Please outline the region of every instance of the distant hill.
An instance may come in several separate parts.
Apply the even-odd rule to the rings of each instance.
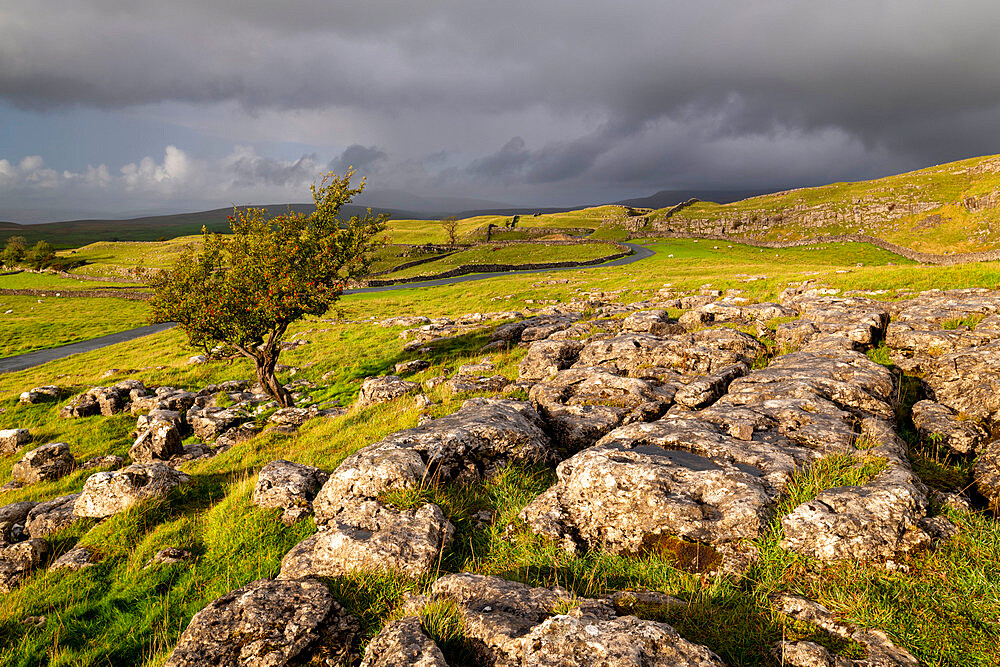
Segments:
[[[691,233],[777,241],[846,234],[867,234],[916,250],[930,253],[971,252],[1000,248],[1000,155],[968,159],[874,180],[796,189],[754,197],[730,203],[697,203],[667,216],[667,206],[651,214],[649,228],[663,232]]]
[[[656,209],[670,207],[693,198],[705,201],[719,203],[729,203],[760,195],[766,193],[758,190],[662,190],[648,197],[634,198],[619,201],[613,203],[638,208],[651,208]]]
[[[24,236],[31,244],[44,239],[59,248],[77,247],[98,241],[150,241],[200,233],[203,226],[212,231],[224,232],[229,230],[228,216],[232,214],[232,207],[206,211],[168,215],[142,217],[125,220],[91,219],[25,225],[9,222],[0,222],[0,243],[5,243],[8,237],[17,235]],[[314,209],[312,204],[272,204],[260,206],[275,214],[288,210],[307,213]],[[424,215],[416,212],[373,208],[373,213],[389,213],[395,218],[407,218],[422,219]],[[366,208],[361,206],[345,205],[340,212],[346,217],[365,214]]]

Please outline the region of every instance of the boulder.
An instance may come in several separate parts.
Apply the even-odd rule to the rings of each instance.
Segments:
[[[435,600],[450,600],[457,604],[462,618],[466,643],[475,652],[479,664],[544,666],[554,667],[598,666],[605,667],[657,666],[716,667],[724,664],[708,649],[685,640],[669,625],[639,619],[633,616],[617,616],[615,610],[601,601],[577,597],[562,588],[536,588],[494,577],[463,573],[441,577],[432,585],[432,594]],[[570,606],[569,612],[559,613],[559,607]]]
[[[912,419],[922,438],[929,442],[937,442],[956,454],[964,456],[973,453],[979,444],[985,441],[988,436],[987,432],[973,420],[959,418],[950,408],[928,400],[923,400],[914,404],[912,410]]]
[[[397,376],[392,376],[369,377],[364,380],[360,391],[357,406],[361,408],[390,401],[395,399],[420,390],[419,383],[403,380]]]
[[[101,407],[96,398],[89,393],[84,393],[73,397],[60,411],[59,416],[62,418],[82,418],[97,415],[101,413]]]
[[[394,369],[394,373],[398,376],[412,374],[425,370],[430,367],[430,363],[426,360],[418,359],[395,364]]]
[[[500,392],[512,382],[507,378],[499,375],[489,376],[484,376],[464,374],[457,374],[445,383],[451,393],[456,394],[479,392]]]
[[[153,421],[139,436],[135,441],[129,452],[129,456],[133,463],[139,463],[144,464],[156,461],[167,461],[176,456],[183,454],[184,449],[180,432],[174,423],[167,421]]]
[[[37,503],[29,501],[21,501],[0,507],[0,546],[22,541],[26,536],[25,525],[29,512]]]
[[[57,479],[73,471],[76,466],[76,462],[69,449],[69,445],[65,443],[49,443],[28,452],[21,460],[14,464],[11,473],[13,481],[23,484],[32,484],[37,482]]]
[[[752,336],[730,329],[710,329],[688,334],[659,337],[646,334],[625,334],[605,339],[588,341],[580,353],[575,366],[601,366],[620,373],[632,375],[644,367],[657,367],[672,368],[682,372],[707,374],[740,362],[750,365],[765,349]]]
[[[63,570],[76,571],[90,567],[98,562],[96,553],[92,550],[86,547],[75,547],[66,552],[52,563],[49,567],[50,570]]]
[[[0,430],[0,455],[5,456],[13,455],[21,448],[31,442],[31,435],[29,429],[19,428],[14,429],[6,429]]]
[[[316,534],[304,540],[290,550],[282,560],[280,578],[295,579],[310,576],[337,577],[360,572],[397,571],[412,577],[417,577],[435,569],[439,565],[440,555],[450,542],[455,530],[437,505],[427,504],[416,510],[396,510],[385,507],[374,500],[359,504],[338,514],[336,518]]]
[[[74,514],[75,501],[80,497],[79,492],[58,497],[52,500],[38,503],[31,509],[26,518],[25,529],[31,537],[36,538],[48,536],[73,524],[80,518]]]
[[[49,552],[48,543],[43,539],[34,538],[12,545],[0,547],[0,594],[9,592],[18,586],[23,578],[42,565]]]
[[[517,461],[532,463],[552,460],[551,442],[545,432],[545,424],[531,405],[525,402],[497,399],[474,398],[466,401],[458,412],[431,421],[425,425],[391,434],[379,442],[364,448],[345,459],[331,475],[313,502],[317,523],[322,524],[332,520],[341,509],[359,500],[376,499],[387,490],[414,488],[423,481],[432,479],[442,483],[475,481],[489,476],[510,463]]]
[[[244,415],[233,409],[217,407],[191,407],[186,414],[187,423],[191,426],[196,437],[204,441],[212,441],[225,431],[236,426],[247,419]]]
[[[36,404],[44,402],[57,401],[62,390],[58,386],[52,385],[45,385],[47,386],[36,387],[24,392],[20,394],[19,402],[23,404]]]
[[[928,546],[931,539],[921,524],[927,512],[925,493],[913,474],[897,466],[881,474],[882,478],[864,486],[827,489],[780,519],[784,534],[780,546],[825,561],[846,559],[864,562],[881,561],[894,558],[899,554]]]
[[[146,414],[138,415],[137,421],[136,432],[140,433],[157,423],[169,423],[174,425],[180,432],[186,427],[181,411],[156,408],[151,410]]]
[[[684,327],[677,323],[672,322],[667,310],[652,310],[648,311],[638,311],[630,314],[621,321],[621,333],[647,333],[655,335],[669,335],[686,333]]]
[[[560,370],[567,368],[575,362],[584,345],[582,341],[566,340],[547,340],[533,342],[528,349],[527,353],[521,360],[519,364],[519,377],[523,380],[542,380],[550,377]]]
[[[215,600],[195,615],[181,636],[176,647],[165,663],[165,667],[182,667],[264,665],[278,667],[293,664],[307,664],[312,660],[327,659],[331,665],[350,659],[358,629],[357,623],[333,598],[326,586],[314,580],[274,580],[262,579],[250,583]]]
[[[361,667],[448,667],[443,654],[436,644],[427,637],[422,628],[420,618],[409,616],[402,619],[388,622],[366,648]]]
[[[983,448],[976,460],[972,475],[976,485],[976,489],[988,502],[990,506],[995,511],[1000,508],[1000,439],[990,443]]]
[[[521,511],[521,518],[535,531],[562,543],[567,549],[598,547],[617,552],[634,553],[657,549],[662,541],[674,536],[709,544],[719,544],[758,537],[766,527],[774,492],[763,479],[763,470],[716,455],[709,459],[709,453],[728,448],[737,452],[743,445],[707,422],[679,419],[666,419],[651,423],[632,424],[610,432],[595,445],[562,462],[557,468],[558,482]]]
[[[253,493],[253,503],[262,508],[279,508],[286,511],[282,518],[289,522],[303,514],[299,509],[307,513],[311,510],[312,501],[321,487],[330,476],[317,468],[284,460],[278,460],[268,463],[260,472]]]
[[[135,464],[118,471],[96,473],[86,480],[82,492],[74,505],[74,513],[80,517],[103,518],[118,513],[147,498],[162,497],[177,486],[190,481],[190,476],[173,469],[162,463],[157,462],[152,464]]]
[[[1000,350],[989,347],[977,347],[929,358],[927,365],[922,365],[923,375],[922,380],[928,389],[930,399],[972,419],[1000,424]]]

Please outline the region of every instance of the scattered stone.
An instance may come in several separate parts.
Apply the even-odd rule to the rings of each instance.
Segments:
[[[14,464],[11,473],[13,481],[26,485],[44,481],[57,479],[73,471],[76,466],[76,462],[69,450],[69,445],[65,443],[49,443],[28,452],[21,460]]]
[[[358,630],[357,622],[335,601],[325,585],[309,579],[291,581],[261,579],[216,599],[195,615],[181,636],[177,646],[165,662],[165,667],[201,667],[205,665],[263,665],[278,667],[294,664],[309,664],[311,660],[326,659],[328,664],[338,664],[349,659]]]
[[[36,503],[27,515],[25,523],[25,531],[33,538],[38,538],[48,536],[73,524],[79,519],[74,513],[74,504],[81,494],[75,493],[58,497],[52,500]]]
[[[0,455],[5,456],[12,455],[24,446],[30,443],[32,438],[29,429],[17,428],[15,429],[6,429],[0,430]]]
[[[425,370],[430,367],[430,363],[425,360],[419,359],[395,364],[394,371],[397,376],[412,374]]]
[[[510,380],[504,376],[496,375],[487,377],[476,375],[459,374],[447,381],[446,385],[450,392],[454,394],[470,393],[475,392],[486,392],[497,393],[502,391],[506,386],[510,384]]]
[[[253,503],[262,508],[279,508],[285,511],[282,517],[283,522],[290,524],[311,511],[311,502],[328,478],[328,474],[317,468],[284,460],[269,462],[259,473],[253,494]]]
[[[179,430],[174,423],[167,421],[152,421],[149,425],[135,441],[129,452],[129,456],[133,463],[152,463],[156,461],[167,461],[174,457],[184,453],[184,448]]]
[[[199,365],[208,363],[209,360],[207,356],[203,355],[194,355],[188,359],[186,363],[189,365]]]
[[[90,567],[98,562],[94,551],[86,547],[76,547],[71,549],[55,560],[49,568],[51,570],[63,570],[76,571]]]
[[[396,621],[388,622],[366,648],[361,667],[448,667],[443,654],[436,644],[427,637],[422,628],[420,618],[409,616]]]
[[[186,561],[192,559],[192,553],[187,550],[174,547],[165,547],[154,554],[144,566],[145,569],[158,565],[170,565]]]
[[[117,455],[106,455],[92,458],[78,465],[82,469],[105,468],[112,470],[118,470],[126,464],[126,459]]]
[[[257,435],[261,429],[255,422],[246,422],[226,430],[216,438],[215,443],[217,453],[218,453],[238,444],[249,441]]]
[[[384,403],[420,390],[419,383],[403,380],[397,376],[392,376],[369,377],[364,380],[360,391],[357,406],[362,408],[377,404]]]
[[[410,328],[430,324],[431,320],[423,316],[398,316],[385,319],[379,322],[379,326],[386,327],[390,327],[401,326]]]
[[[61,389],[53,384],[34,388],[20,394],[19,402],[23,404],[35,404],[58,400],[61,393]]]
[[[49,552],[48,543],[43,539],[34,538],[9,546],[0,547],[0,593],[7,593],[17,587],[25,576],[42,565]]]
[[[188,409],[186,415],[187,421],[193,430],[196,437],[204,441],[212,441],[225,431],[236,426],[247,419],[240,413],[233,409],[217,407],[204,407],[200,408],[195,406]]]
[[[989,503],[994,510],[1000,509],[1000,439],[990,443],[980,452],[972,472],[972,476],[975,481],[976,489]]]
[[[177,485],[190,482],[190,476],[175,470],[162,463],[138,464],[113,472],[98,472],[87,479],[81,493],[74,506],[74,512],[77,516],[84,517],[104,518],[122,511],[144,499],[164,496]]]
[[[396,510],[385,507],[375,501],[367,501],[341,512],[318,533],[304,540],[290,550],[282,560],[280,578],[295,579],[310,576],[337,577],[359,572],[396,571],[415,578],[438,567],[440,553],[449,544],[455,529],[437,505],[427,504],[416,510]]]

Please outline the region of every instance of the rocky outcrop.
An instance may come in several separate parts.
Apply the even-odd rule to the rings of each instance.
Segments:
[[[928,400],[922,400],[912,406],[912,418],[915,426],[920,434],[926,441],[939,444],[959,455],[970,455],[988,436],[987,432],[973,420],[961,419],[949,408]]]
[[[212,602],[194,616],[165,663],[165,667],[182,667],[264,665],[279,667],[295,664],[309,664],[311,660],[327,659],[329,664],[338,664],[351,656],[358,629],[356,621],[334,600],[325,585],[309,579],[288,581],[263,579],[255,581]]]
[[[194,406],[187,410],[186,417],[187,422],[193,430],[196,437],[207,442],[212,441],[226,431],[239,425],[248,419],[245,415],[236,409],[217,407],[202,407]]]
[[[148,425],[134,443],[129,452],[129,456],[133,463],[147,464],[156,461],[168,461],[172,458],[184,454],[184,449],[180,432],[174,421],[160,421],[155,419],[147,421]]]
[[[686,373],[707,374],[737,363],[752,364],[754,360],[764,352],[764,347],[751,336],[731,329],[710,329],[688,334],[660,337],[644,334],[625,334],[606,339],[587,342],[581,351],[575,366],[600,366],[624,375],[650,374],[650,369],[664,368]]]
[[[59,570],[78,571],[94,565],[98,562],[97,555],[93,550],[86,547],[76,547],[69,550],[53,562],[48,570]]]
[[[282,521],[287,524],[293,523],[311,512],[312,500],[330,475],[317,468],[284,460],[269,462],[260,472],[252,496],[253,504],[263,508],[277,508],[283,510]]]
[[[576,597],[562,588],[536,588],[494,577],[461,573],[440,578],[432,586],[432,599],[454,601],[461,615],[465,640],[481,663],[507,666],[524,665],[562,667],[589,666],[609,666],[622,667],[657,666],[718,667],[724,663],[707,648],[684,640],[670,625],[639,619],[633,616],[618,616],[615,610],[602,601]],[[560,606],[568,610],[560,613]]]
[[[74,514],[79,517],[102,518],[116,514],[145,499],[163,497],[178,485],[190,482],[190,477],[161,463],[135,464],[118,471],[97,473],[88,478],[79,497],[74,503]]]
[[[14,464],[11,473],[13,481],[23,484],[28,484],[57,479],[66,475],[73,471],[77,464],[66,443],[49,443],[28,452],[21,460]]]
[[[29,405],[47,402],[52,402],[57,401],[62,391],[57,385],[46,385],[44,386],[36,387],[28,390],[20,394],[19,399],[20,403]]]
[[[581,341],[567,340],[545,340],[533,342],[530,346],[527,353],[519,363],[519,377],[523,380],[543,380],[550,377],[560,370],[567,368],[575,362],[584,345]]]

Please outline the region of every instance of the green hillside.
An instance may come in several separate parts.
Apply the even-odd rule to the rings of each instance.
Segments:
[[[651,214],[648,229],[664,232],[695,233],[777,241],[843,234],[868,234],[919,251],[936,253],[981,251],[1000,248],[1000,157],[987,155],[875,180],[798,189],[760,196],[729,204],[699,202],[668,215],[669,209],[661,209]]]

